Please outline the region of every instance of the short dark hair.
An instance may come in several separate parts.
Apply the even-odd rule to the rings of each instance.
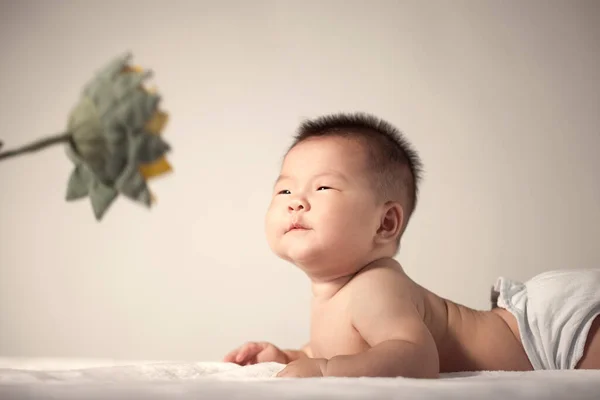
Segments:
[[[405,227],[416,207],[423,166],[416,151],[404,136],[401,131],[388,122],[367,113],[357,112],[359,113],[340,113],[321,116],[314,119],[304,120],[300,125],[290,149],[301,142],[311,138],[334,136],[361,140],[368,152],[369,163],[376,175],[375,188],[382,197],[392,200],[404,199]]]

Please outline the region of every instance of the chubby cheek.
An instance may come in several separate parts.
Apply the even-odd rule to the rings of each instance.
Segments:
[[[334,238],[341,242],[346,242],[347,246],[362,246],[366,245],[370,238],[375,234],[377,225],[376,217],[372,211],[358,207],[353,207],[340,212],[343,208],[337,210],[330,210],[322,215],[323,227],[330,238]]]
[[[325,226],[335,227],[336,229],[345,228],[353,228],[359,225],[363,225],[367,222],[372,220],[374,214],[372,208],[360,202],[339,198],[335,198],[316,206],[311,210],[318,214],[318,219],[323,222]]]
[[[283,219],[282,212],[277,209],[278,208],[273,206],[268,209],[265,218],[265,233],[268,240],[270,244],[274,242],[281,235],[283,227]]]

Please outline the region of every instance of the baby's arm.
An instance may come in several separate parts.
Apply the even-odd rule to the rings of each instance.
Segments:
[[[372,348],[360,354],[334,357],[327,361],[323,374],[327,376],[382,376],[393,377],[397,376],[421,378],[437,378],[439,374],[439,358],[436,345],[432,336],[425,324],[412,297],[413,290],[412,283],[399,272],[388,269],[381,268],[368,271],[356,277],[356,282],[349,286],[351,299],[350,310],[354,327]]]
[[[307,344],[299,350],[287,349],[282,351],[286,354],[286,355],[289,361],[287,362],[291,362],[299,359],[305,357],[312,358],[312,352],[310,348],[310,344]]]

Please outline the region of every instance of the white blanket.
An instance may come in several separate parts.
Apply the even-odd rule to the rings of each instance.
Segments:
[[[186,399],[330,399],[334,400],[359,399],[457,399],[476,398],[490,400],[542,399],[547,400],[580,399],[600,400],[600,371],[540,371],[520,373],[516,372],[492,372],[448,374],[437,380],[421,380],[402,378],[345,378],[291,379],[273,378],[284,366],[280,364],[268,363],[245,367],[230,364],[205,362],[193,363],[169,362],[108,362],[90,363],[44,360],[0,359],[0,399],[107,399]]]

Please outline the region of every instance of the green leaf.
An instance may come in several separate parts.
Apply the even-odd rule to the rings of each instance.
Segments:
[[[114,189],[105,185],[96,179],[92,179],[89,188],[89,194],[94,214],[97,220],[101,220],[104,215],[119,193]]]
[[[170,147],[160,136],[152,134],[143,134],[141,143],[138,149],[137,157],[138,161],[145,164],[153,162],[157,160],[167,152],[170,150]]]
[[[137,169],[132,169],[128,168],[124,174],[115,182],[115,188],[125,196],[134,201],[139,202],[149,207],[151,204],[151,197],[146,182],[143,177]]]
[[[66,198],[67,201],[73,201],[87,196],[89,190],[90,180],[94,177],[85,166],[80,164],[75,167],[70,176],[67,189]]]

